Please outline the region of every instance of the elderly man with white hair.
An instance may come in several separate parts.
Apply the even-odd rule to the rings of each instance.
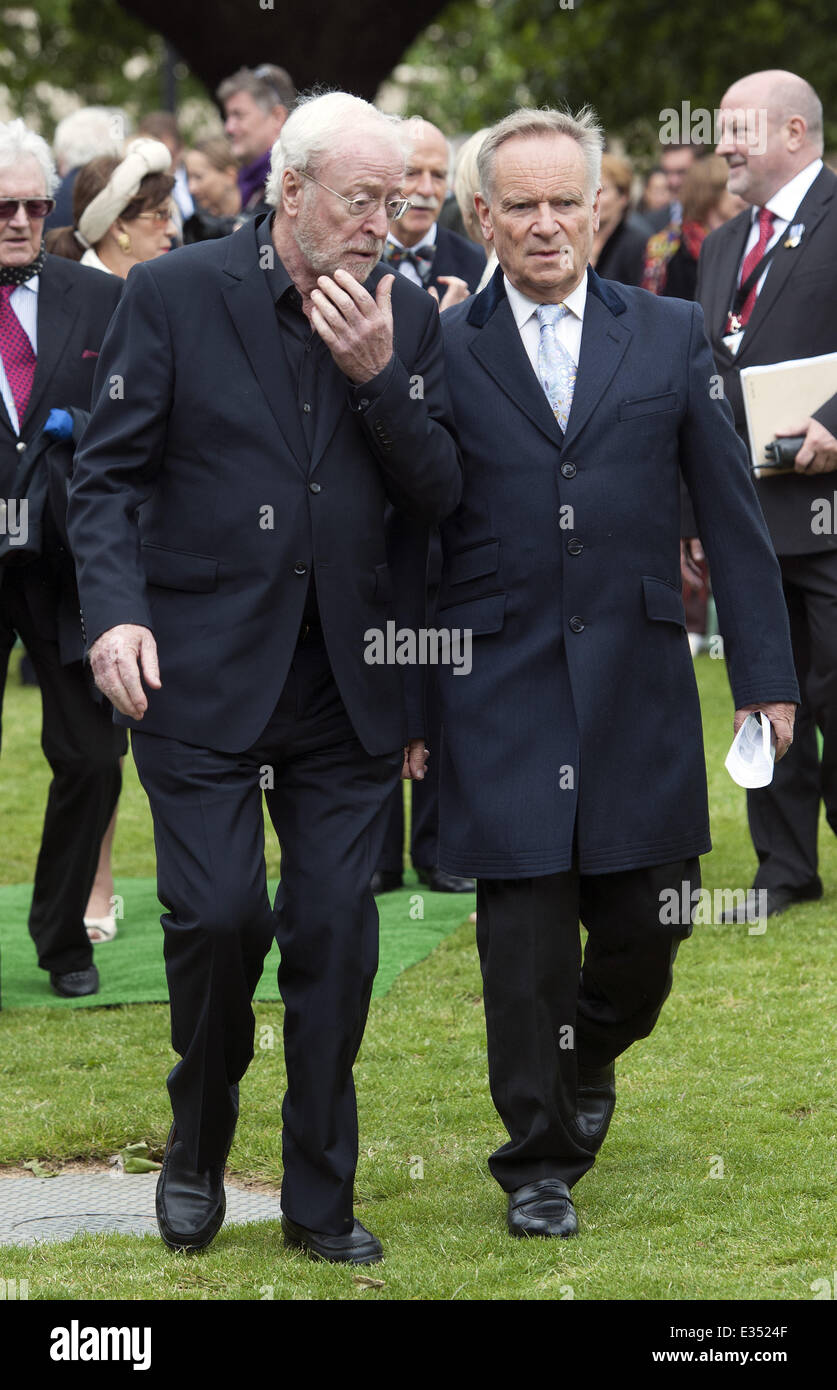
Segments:
[[[80,169],[94,158],[109,155],[120,156],[130,131],[127,116],[121,109],[101,106],[90,106],[77,109],[62,119],[56,127],[53,138],[53,153],[60,181],[55,191],[55,207],[45,223],[46,232],[72,221],[73,196],[75,180]]]
[[[182,1057],[168,1079],[174,1117],[156,1196],[160,1234],[171,1249],[201,1249],[214,1238],[225,1217],[223,1176],[238,1114],[238,1085],[254,1053],[252,997],[274,936],[280,948],[287,1088],[283,1108],[283,1226],[287,1239],[320,1259],[368,1264],[381,1258],[381,1243],[352,1215],[358,1132],[352,1069],[362,1036],[377,964],[379,920],[369,882],[381,845],[384,804],[400,776],[423,777],[425,758],[420,705],[402,683],[403,667],[369,662],[369,632],[384,631],[404,593],[423,594],[425,556],[420,543],[388,561],[385,524],[387,502],[406,514],[417,540],[455,507],[461,490],[460,458],[450,425],[437,306],[431,297],[378,264],[390,219],[403,212],[401,123],[346,93],[305,100],[289,117],[274,148],[267,196],[274,209],[225,239],[190,246],[132,270],[99,363],[93,416],[77,456],[69,523],[94,674],[126,725],[154,819],[174,1048]],[[267,896],[262,792],[282,850],[282,879],[273,909]]]
[[[47,144],[19,120],[0,127],[0,502],[0,638],[0,692],[4,686],[9,657],[17,636],[24,642],[37,673],[43,700],[42,746],[53,771],[29,920],[40,967],[49,973],[52,989],[64,997],[88,995],[98,991],[98,975],[83,919],[94,878],[100,843],[118,797],[124,733],[113,726],[111,708],[97,699],[81,663],[84,653],[73,564],[59,533],[63,520],[41,496],[43,514],[36,515],[36,492],[25,492],[28,471],[43,472],[42,430],[51,408],[90,408],[95,362],[111,315],[121,292],[121,281],[45,253],[42,237],[44,221],[52,206],[56,173]]]

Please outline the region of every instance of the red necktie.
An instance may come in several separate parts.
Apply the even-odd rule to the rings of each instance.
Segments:
[[[18,417],[18,433],[21,427],[31,393],[36,364],[36,357],[29,339],[10,303],[10,296],[18,286],[6,285],[0,287],[0,351]]]
[[[766,208],[762,207],[758,215],[759,232],[758,241],[744,259],[739,284],[743,284],[754,269],[765,253],[767,246],[772,234],[772,226],[776,216]],[[757,282],[750,291],[740,311],[739,316],[742,326],[746,325],[752,313],[757,297]]]

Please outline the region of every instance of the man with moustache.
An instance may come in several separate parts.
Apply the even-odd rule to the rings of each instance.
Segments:
[[[300,102],[274,148],[267,194],[275,211],[223,240],[199,244],[133,271],[99,363],[97,404],[78,456],[69,511],[93,673],[131,729],[134,756],[154,817],[174,1046],[182,1058],[168,1079],[174,1117],[158,1186],[157,1211],[162,1238],[172,1248],[199,1249],[210,1243],[224,1219],[223,1174],[238,1112],[238,1084],[253,1054],[252,996],[274,934],[280,947],[287,1089],[283,1106],[283,1226],[287,1239],[322,1259],[360,1264],[381,1259],[381,1243],[352,1216],[358,1134],[352,1067],[362,1035],[377,963],[377,914],[369,882],[380,847],[384,802],[401,775],[422,778],[426,753],[397,668],[364,663],[365,633],[395,617],[384,521],[387,502],[426,527],[451,511],[461,491],[460,459],[449,425],[437,308],[429,297],[378,265],[389,219],[403,210],[401,123],[349,94],[334,93]],[[272,912],[264,877],[262,790],[282,849],[282,880]],[[125,383],[119,401],[109,391],[115,378]],[[416,373],[424,383],[420,400],[410,386]]]
[[[748,440],[740,373],[746,367],[837,352],[837,176],[823,164],[823,120],[820,99],[807,81],[788,71],[768,70],[739,79],[721,99],[718,153],[729,163],[729,188],[752,206],[705,238],[699,263],[697,288],[717,366],[742,439]],[[824,801],[828,825],[837,834],[837,533],[812,525],[819,499],[833,496],[829,476],[837,469],[837,393],[808,416],[775,418],[775,434],[804,436],[790,474],[757,479],[756,490],[780,564],[798,678],[803,695],[792,751],[777,769],[769,787],[747,791],[748,822],[758,861],[753,887],[766,892],[766,915],[777,915],[796,903],[822,897],[817,844],[820,803]],[[685,578],[693,583],[702,551],[693,517],[687,527]],[[822,759],[818,748],[817,727],[823,736]]]
[[[675,952],[692,924],[663,906],[699,885],[698,856],[710,848],[701,717],[679,583],[680,477],[685,477],[709,552],[736,706],[735,727],[754,709],[771,720],[778,758],[790,744],[797,692],[778,571],[728,406],[711,392],[714,369],[698,306],[600,279],[588,264],[599,215],[601,130],[589,108],[578,115],[521,109],[494,126],[480,148],[477,211],[500,265],[484,291],[442,316],[446,363],[465,470],[462,502],[441,527],[444,560],[436,623],[472,631],[472,670],[466,681],[438,672],[443,725],[439,862],[445,871],[477,877],[477,937],[483,975],[490,1084],[509,1139],[488,1162],[508,1198],[508,1229],[513,1236],[571,1237],[578,1227],[570,1189],[594,1162],[615,1108],[615,1058],[652,1030],[670,989]],[[582,964],[578,921],[589,931]]]
[[[476,245],[438,222],[448,185],[449,159],[448,143],[442,131],[430,123],[413,117],[408,124],[410,145],[403,191],[409,202],[408,210],[391,224],[384,256],[390,267],[433,293],[444,310],[475,291],[485,268],[485,254]]]

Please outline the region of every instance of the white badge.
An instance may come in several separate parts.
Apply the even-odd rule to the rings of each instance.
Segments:
[[[744,335],[744,330],[723,335],[722,342],[734,357],[737,353]]]

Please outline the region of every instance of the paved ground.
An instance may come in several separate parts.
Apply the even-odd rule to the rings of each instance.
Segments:
[[[126,1174],[73,1173],[46,1179],[32,1178],[11,1178],[0,1180],[0,1245],[29,1245],[37,1242],[70,1240],[78,1232],[118,1232],[141,1235],[158,1232],[155,1216],[155,1192],[158,1173]],[[260,1192],[238,1188],[226,1182],[227,1204],[226,1225],[261,1220],[279,1220],[281,1213],[279,1197]]]

